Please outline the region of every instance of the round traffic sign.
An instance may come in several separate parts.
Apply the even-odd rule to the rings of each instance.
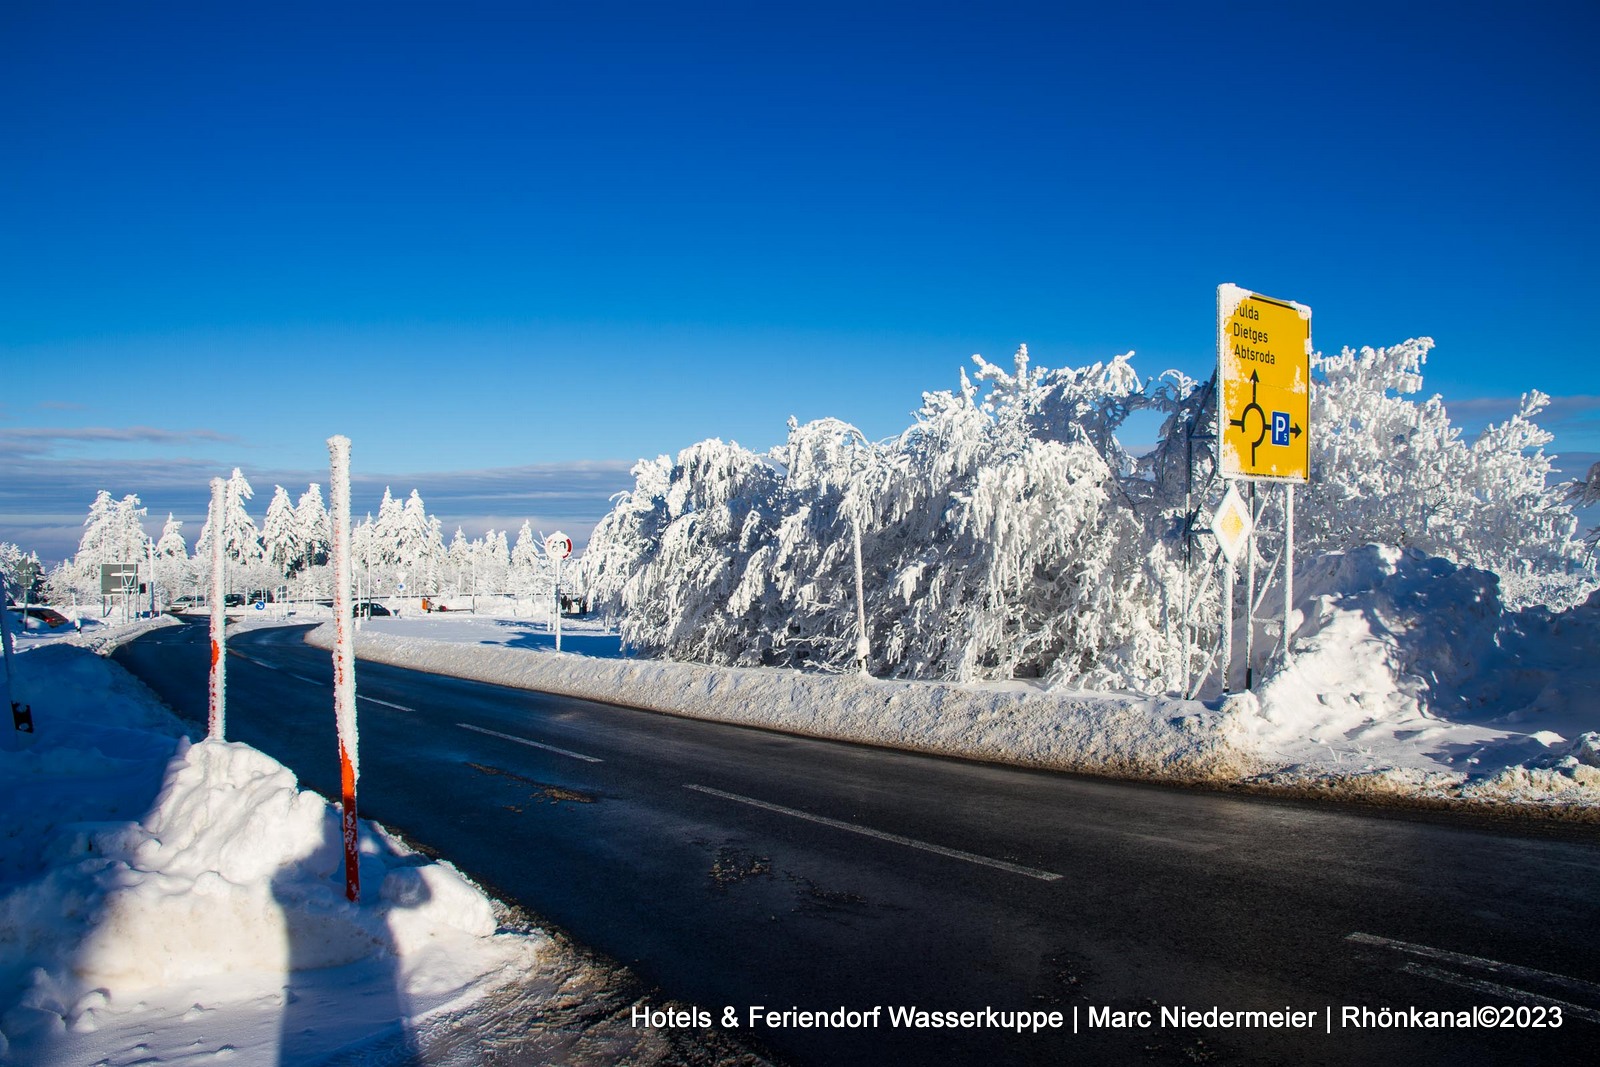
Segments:
[[[565,559],[571,555],[573,545],[571,539],[559,531],[544,539],[544,548],[548,557],[555,559]]]

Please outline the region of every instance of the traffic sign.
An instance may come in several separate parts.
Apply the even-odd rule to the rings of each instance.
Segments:
[[[1229,482],[1221,502],[1214,516],[1211,529],[1226,560],[1231,564],[1236,560],[1240,551],[1246,543],[1253,529],[1253,522],[1248,507],[1237,491],[1233,483]]]
[[[1274,299],[1226,283],[1218,287],[1218,422],[1219,468],[1224,476],[1270,481],[1303,482],[1309,481],[1310,308],[1294,302]]]
[[[103,595],[127,593],[132,592],[138,584],[138,563],[104,563],[100,565],[101,591]]]
[[[571,539],[559,531],[547,537],[544,542],[544,549],[548,557],[560,560],[568,558],[571,554],[573,547]]]

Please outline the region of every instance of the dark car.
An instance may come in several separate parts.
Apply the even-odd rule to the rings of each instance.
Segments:
[[[242,607],[245,603],[245,598],[243,594],[239,593],[229,593],[224,595],[223,601],[225,607]]]
[[[71,625],[71,620],[60,612],[52,608],[41,606],[31,606],[20,610],[28,618],[37,620],[47,627],[53,629],[63,626]],[[19,610],[13,606],[10,610]]]
[[[391,612],[388,608],[381,604],[369,601],[355,604],[353,611],[353,616],[359,618],[368,617],[391,616]]]

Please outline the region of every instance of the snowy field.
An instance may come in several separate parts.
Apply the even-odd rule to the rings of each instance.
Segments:
[[[481,893],[447,863],[428,860],[373,823],[361,826],[362,900],[346,902],[338,812],[313,793],[298,789],[293,773],[247,745],[186,739],[183,726],[143,685],[93,649],[175,621],[157,618],[125,626],[19,636],[17,693],[32,705],[40,730],[31,738],[6,730],[0,770],[7,784],[0,811],[0,1061],[22,1065],[208,1063],[403,1062],[465,1051],[470,1062],[484,1040],[530,1063],[593,1056],[595,1062],[654,1062],[669,1055],[660,1036],[633,1031],[624,1021],[630,993],[612,970],[590,964]]]
[[[1562,612],[1505,609],[1492,575],[1440,559],[1376,545],[1312,560],[1297,581],[1299,622],[1292,666],[1264,662],[1261,691],[1203,703],[1160,696],[1041,688],[1031,683],[904,682],[826,673],[553,654],[544,624],[460,616],[369,620],[357,640],[361,657],[462,677],[800,733],[1023,765],[1151,778],[1395,799],[1515,805],[1587,817],[1600,811],[1600,597]],[[563,650],[582,650],[582,637],[568,633]],[[309,639],[326,647],[332,631],[324,626]],[[595,647],[609,657],[616,644],[595,639]]]

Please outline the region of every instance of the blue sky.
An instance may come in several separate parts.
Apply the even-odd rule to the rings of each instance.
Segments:
[[[1003,361],[1024,341],[1039,366],[1081,364],[1133,348],[1146,375],[1174,365],[1199,376],[1213,363],[1215,285],[1226,280],[1312,305],[1319,348],[1436,338],[1425,381],[1469,427],[1507,414],[1526,388],[1550,392],[1557,449],[1575,460],[1600,451],[1600,371],[1590,349],[1600,223],[1594,190],[1600,127],[1599,15],[1593,3],[1453,6],[1203,4],[1199,5],[653,4],[272,4],[249,13],[216,4],[51,4],[16,1],[0,13],[0,536],[63,555],[96,488],[140,493],[155,516],[199,517],[208,476],[243,466],[264,503],[273,483],[325,479],[327,435],[346,432],[371,486],[416,487],[450,525],[592,524],[632,462],[715,435],[761,449],[781,441],[787,416],[847,418],[875,438],[903,429],[924,390],[951,387],[972,353]]]

